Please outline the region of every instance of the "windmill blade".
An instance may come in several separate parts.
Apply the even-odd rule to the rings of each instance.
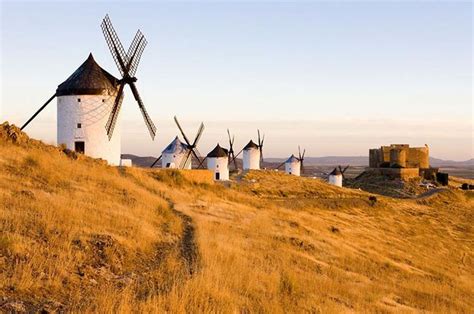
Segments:
[[[341,166],[339,164],[338,168],[341,173],[341,174],[344,180],[345,178],[344,173]]]
[[[305,153],[305,148],[304,150],[301,158],[304,159]]]
[[[132,46],[133,42],[129,49],[128,56],[130,57],[129,65],[128,66],[129,72],[128,72],[131,77],[133,77],[137,71],[138,65],[142,56],[143,52],[144,49],[145,51],[145,47],[148,43],[142,33],[141,33],[139,29],[136,36],[135,34],[135,38],[139,38],[137,40],[136,46]]]
[[[113,57],[118,69],[122,76],[126,75],[125,68],[125,64],[128,64],[128,57],[118,36],[115,30],[112,25],[112,24],[108,15],[106,15],[101,24],[102,30],[110,51]]]
[[[26,121],[20,129],[21,130],[22,130],[38,115],[52,100],[56,97],[56,93],[48,99],[34,114],[31,118]]]
[[[236,159],[238,155],[239,156],[243,151],[243,148],[242,150],[238,152],[235,156]]]
[[[235,154],[233,148],[233,147],[235,140],[235,136],[231,136],[229,129],[227,129],[227,131],[229,142],[229,165],[232,161],[234,164],[234,168],[237,169],[237,163],[236,165]]]
[[[134,82],[130,82],[129,85],[131,89],[135,99],[136,100],[138,104],[143,117],[146,125],[149,131],[150,135],[153,141],[156,134],[156,128],[154,124],[149,116],[141,99],[135,84]]]
[[[109,140],[110,141],[112,137],[115,126],[122,103],[123,99],[122,94],[123,96],[124,83],[119,84],[119,89],[115,99],[114,104],[112,108],[111,113],[105,127]]]
[[[152,164],[150,167],[151,168],[153,168],[156,163],[162,158],[162,155],[160,155]]]
[[[197,153],[196,153],[195,149],[191,149],[191,151],[192,153],[199,163],[200,166],[201,164],[201,160]],[[198,167],[199,169],[199,166]]]
[[[178,121],[176,116],[174,116],[174,120],[178,127],[182,135],[188,146],[191,146],[190,142],[186,136],[181,126]]]
[[[349,167],[349,165],[347,166],[343,169],[341,171],[342,177],[343,175],[343,179],[345,179],[345,173],[346,171]]]
[[[203,122],[202,122],[199,128],[196,136],[194,141],[192,145],[193,148],[195,148],[200,138],[201,137],[205,127],[204,126]]]
[[[180,165],[178,165],[178,169],[184,169],[186,165],[187,164],[192,152],[191,148],[190,150],[189,148],[186,156],[186,157],[181,159]],[[191,164],[191,169],[192,167],[192,166]],[[190,162],[192,163],[192,161]]]
[[[232,158],[235,170],[239,169],[238,168],[236,160],[236,157],[234,153],[232,151],[233,159]]]
[[[286,161],[284,161],[284,162],[280,164],[280,165],[275,168],[276,169],[278,169],[286,163]]]
[[[243,149],[240,150],[242,151],[239,151],[235,156],[234,154],[233,162],[234,160],[234,165],[236,168],[237,170],[237,165],[236,160],[239,155],[243,152]]]
[[[300,161],[302,158],[300,147],[299,145],[298,148],[298,152]]]
[[[141,30],[137,30],[137,34],[136,32],[134,39],[132,41],[126,54],[129,57],[137,53],[137,49],[144,36],[143,35],[140,31]]]
[[[207,158],[207,155],[206,157],[202,159],[198,167],[198,169],[202,167],[204,162]]]
[[[202,157],[202,154],[200,152],[197,148],[198,147],[194,147],[193,149],[194,151],[197,155],[197,157],[195,156],[197,158],[198,158],[199,163]]]
[[[233,139],[232,141],[231,135],[229,129],[227,129],[227,132],[229,141],[229,145],[230,147],[229,152],[231,152],[232,151],[233,153]]]
[[[134,72],[136,72],[136,67],[138,66],[139,60],[146,44],[147,43],[142,34],[138,31],[131,45],[127,54],[127,58],[126,66],[124,69],[124,75],[130,77],[128,78],[133,77],[132,70],[131,72],[132,66],[135,66]]]

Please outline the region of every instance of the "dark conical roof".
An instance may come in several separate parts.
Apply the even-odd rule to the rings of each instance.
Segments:
[[[341,171],[337,168],[333,168],[335,169],[329,174],[332,175],[342,175]]]
[[[250,142],[242,149],[245,150],[251,149],[253,148],[257,149],[259,148],[257,144],[255,144],[251,139]]]
[[[224,148],[220,147],[220,146],[218,143],[217,145],[212,151],[208,153],[207,157],[213,158],[224,157],[228,157],[228,150]]]
[[[73,95],[117,95],[118,79],[100,67],[95,61],[91,53],[86,61],[65,81],[59,85],[56,91],[56,96]]]

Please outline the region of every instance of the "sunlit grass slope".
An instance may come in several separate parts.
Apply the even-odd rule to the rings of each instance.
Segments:
[[[471,312],[474,307],[473,214],[473,193],[447,189],[429,196],[411,200],[404,200],[372,195],[362,191],[333,187],[319,180],[294,177],[275,172],[251,172],[225,184],[214,184],[208,171],[167,171],[109,167],[98,161],[87,158],[30,140],[17,139],[15,144],[0,131],[0,283],[1,307],[35,309],[61,309],[77,311],[124,312],[261,312],[272,313],[295,312],[398,312],[402,311]],[[192,241],[197,247],[198,255],[191,273],[185,264],[189,262],[188,245]],[[186,234],[183,217],[189,217],[193,227]]]

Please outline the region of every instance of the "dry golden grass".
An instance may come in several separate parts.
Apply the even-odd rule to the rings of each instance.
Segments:
[[[71,159],[59,150],[36,144],[15,145],[1,141],[0,146],[0,222],[2,233],[0,240],[0,292],[9,303],[20,301],[27,309],[60,308],[77,311],[124,312],[263,312],[272,313],[295,312],[404,312],[421,311],[470,313],[474,307],[473,212],[473,193],[449,189],[424,198],[405,200],[377,196],[377,202],[369,201],[369,193],[330,186],[320,180],[297,178],[274,172],[252,172],[230,184],[214,184],[208,171],[169,171],[113,168],[87,158]],[[188,273],[182,245],[183,221],[180,212],[192,217],[199,254],[196,272]]]

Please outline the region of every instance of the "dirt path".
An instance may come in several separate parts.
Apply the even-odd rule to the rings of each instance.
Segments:
[[[183,231],[181,240],[180,245],[180,249],[181,255],[185,263],[187,271],[191,276],[198,271],[199,267],[199,253],[198,248],[195,237],[195,228],[191,217],[173,208],[173,211],[177,216],[181,218],[183,225]]]
[[[171,199],[167,198],[166,199],[173,213],[181,219],[183,227],[182,235],[179,244],[180,254],[184,262],[186,268],[186,272],[190,275],[195,274],[199,269],[199,258],[200,260],[198,245],[195,236],[195,227],[193,221],[191,217],[176,209],[174,203]]]
[[[417,199],[422,199],[427,198],[438,193],[448,190],[445,188],[435,188],[427,191],[412,198]]]

